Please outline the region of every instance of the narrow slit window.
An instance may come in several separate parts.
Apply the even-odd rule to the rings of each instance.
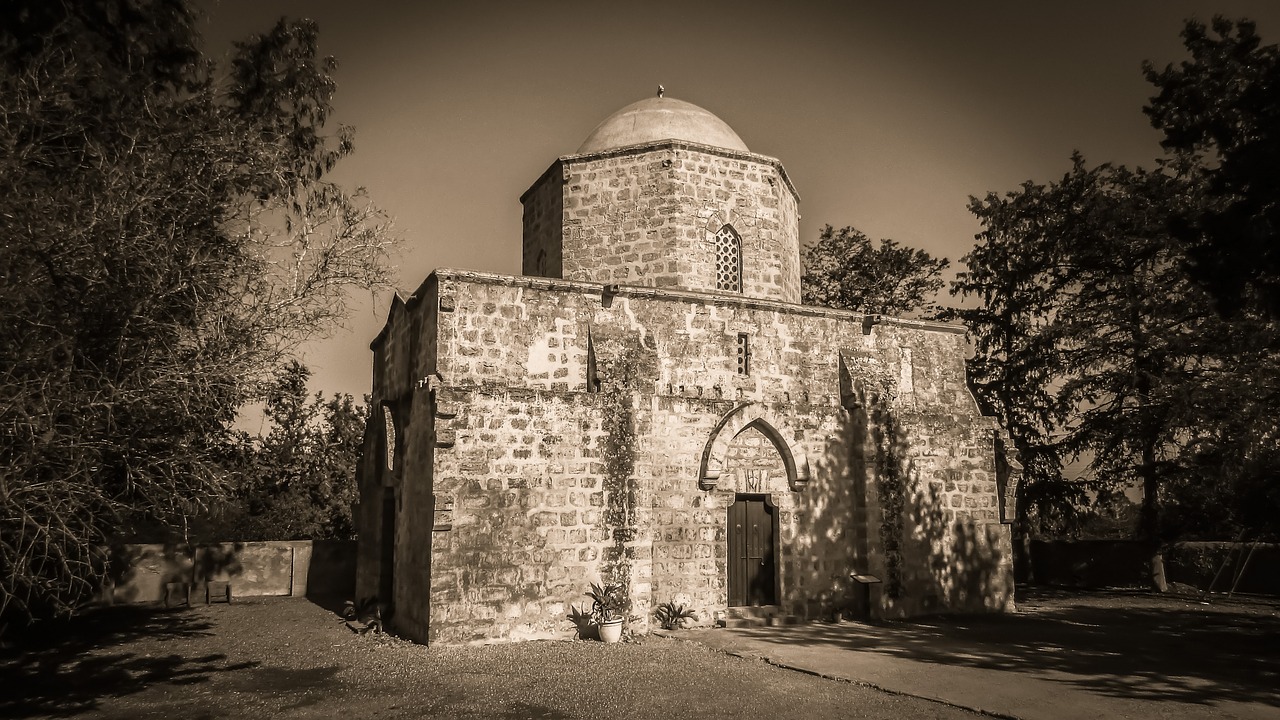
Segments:
[[[750,347],[748,337],[744,332],[737,335],[737,371],[739,375],[749,375],[750,371]]]
[[[600,390],[600,382],[598,373],[597,360],[592,337],[588,332],[586,375],[586,389],[588,393],[598,393]]]
[[[740,237],[731,225],[726,224],[715,234],[716,280],[716,290],[742,293],[742,246]]]
[[[383,404],[385,431],[385,455],[386,469],[389,471],[395,471],[396,431],[396,426],[391,408]]]

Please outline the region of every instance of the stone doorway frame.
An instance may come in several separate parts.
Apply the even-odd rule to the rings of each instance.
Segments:
[[[721,418],[711,432],[701,456],[699,471],[699,487],[703,490],[715,490],[724,469],[724,463],[730,444],[742,430],[753,425],[769,438],[781,455],[787,475],[788,485],[792,491],[804,490],[812,476],[806,453],[798,441],[788,441],[782,431],[788,426],[766,409],[751,403],[746,403],[733,408]]]

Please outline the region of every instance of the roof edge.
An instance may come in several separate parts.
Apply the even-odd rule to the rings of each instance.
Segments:
[[[561,164],[638,154],[665,149],[686,149],[720,156],[732,159],[747,160],[769,165],[775,168],[798,204],[802,200],[780,159],[749,151],[741,151],[677,139],[665,139],[663,140],[637,144],[588,153],[563,155],[557,158],[531,185],[518,199],[521,203]]]
[[[874,324],[885,324],[955,334],[966,334],[966,328],[962,325],[937,321],[900,318],[873,313],[866,313],[743,296],[701,291],[609,283],[601,283],[519,275],[512,275],[448,268],[437,268],[429,277],[483,284],[549,290],[566,290],[603,295],[607,286],[610,295],[640,298],[710,302],[717,305],[783,312],[789,314],[845,320],[870,321]]]

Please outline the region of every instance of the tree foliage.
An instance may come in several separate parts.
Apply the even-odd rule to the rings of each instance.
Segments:
[[[1274,531],[1276,524],[1265,519],[1280,509],[1280,432],[1277,427],[1279,363],[1276,322],[1268,305],[1268,258],[1245,246],[1262,236],[1227,238],[1227,227],[1249,215],[1252,229],[1266,228],[1274,195],[1259,178],[1243,179],[1253,170],[1229,148],[1268,147],[1278,126],[1260,124],[1259,94],[1274,97],[1280,86],[1269,80],[1275,49],[1256,44],[1252,24],[1215,21],[1219,40],[1207,40],[1203,27],[1189,22],[1185,36],[1194,59],[1180,69],[1147,74],[1163,90],[1147,112],[1167,131],[1165,147],[1176,150],[1150,171],[1106,165],[1089,168],[1078,155],[1060,181],[1044,185],[1027,182],[1017,191],[972,200],[971,209],[984,226],[952,293],[980,300],[978,307],[948,309],[946,316],[966,323],[976,350],[969,372],[980,402],[1000,418],[1024,456],[1029,506],[1048,517],[1083,500],[1083,490],[1102,503],[1119,489],[1135,485],[1143,489],[1138,534],[1152,541],[1188,533],[1222,534],[1246,527],[1255,532]],[[1093,484],[1063,483],[1056,462],[1088,458]],[[1245,256],[1260,261],[1245,274],[1224,275],[1221,263],[1246,263]],[[1209,129],[1224,120],[1230,128]]]
[[[1136,484],[1144,488],[1142,534],[1153,539],[1158,535],[1158,489],[1183,469],[1182,451],[1195,416],[1184,390],[1212,371],[1208,342],[1220,328],[1207,309],[1207,300],[1184,272],[1180,245],[1168,232],[1166,220],[1173,208],[1188,200],[1189,187],[1170,175],[1105,165],[1091,169],[1076,155],[1071,171],[1052,185],[1027,184],[1003,197],[992,194],[970,206],[985,227],[954,288],[960,294],[981,296],[983,305],[950,313],[967,324],[976,341],[971,377],[985,404],[1003,418],[1017,444],[1036,458],[1091,457],[1098,490]],[[1061,488],[1056,478],[1037,469],[1027,477],[1030,492],[1046,479]]]
[[[281,21],[271,31],[238,44],[229,74],[203,56],[192,10],[183,0],[36,1],[7,3],[0,13],[0,326],[0,569],[0,617],[19,619],[71,611],[93,593],[106,568],[102,546],[139,525],[164,524],[182,529],[186,518],[226,492],[214,461],[237,409],[302,341],[323,332],[344,314],[348,289],[387,286],[392,238],[387,220],[359,193],[347,193],[326,176],[352,148],[349,129],[325,134],[334,86],[333,60],[317,57],[315,24]]]
[[[1280,536],[1280,387],[1280,173],[1280,46],[1263,43],[1253,22],[1216,17],[1209,26],[1189,20],[1181,34],[1190,59],[1158,70],[1152,62],[1144,65],[1145,76],[1159,91],[1144,110],[1163,136],[1162,145],[1202,192],[1200,201],[1180,209],[1171,216],[1172,232],[1186,244],[1189,275],[1209,293],[1231,332],[1227,341],[1214,349],[1221,370],[1198,392],[1203,422],[1191,448],[1200,474],[1212,482],[1186,484],[1173,489],[1179,521],[1192,532],[1212,527],[1216,517],[1230,516],[1237,527]]]
[[[351,506],[359,499],[354,477],[368,414],[367,406],[355,404],[351,395],[335,394],[326,400],[320,392],[309,398],[306,385],[311,372],[295,360],[283,368],[268,390],[264,413],[272,429],[262,438],[239,431],[229,447],[225,463],[231,488],[229,499],[212,513],[211,522],[201,529],[209,540],[234,541],[320,539],[352,539],[356,536]]]
[[[807,304],[874,314],[901,315],[933,312],[932,298],[944,285],[941,274],[950,264],[946,258],[936,259],[924,251],[903,246],[890,239],[884,239],[877,245],[853,227],[845,227],[837,231],[827,224],[821,232],[818,242],[802,249],[802,301]]]
[[[1187,22],[1181,35],[1191,59],[1157,70],[1151,62],[1144,65],[1145,77],[1160,90],[1145,109],[1154,127],[1163,132],[1162,147],[1182,158],[1205,189],[1206,201],[1175,217],[1175,232],[1188,244],[1191,273],[1214,297],[1224,315],[1235,316],[1257,302],[1274,318],[1280,318],[1280,173],[1280,133],[1280,48],[1263,44],[1252,21],[1216,18],[1210,28],[1196,21]]]

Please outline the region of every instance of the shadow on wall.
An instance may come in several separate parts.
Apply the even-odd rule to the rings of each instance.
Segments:
[[[357,543],[353,540],[311,540],[311,554],[306,576],[305,596],[314,603],[337,613],[346,600],[359,600],[355,593],[355,583],[357,560]]]
[[[829,439],[824,455],[814,458],[816,465],[810,485],[802,491],[802,503],[797,511],[802,514],[796,521],[797,537],[783,545],[791,554],[783,559],[790,562],[788,599],[810,619],[830,619],[845,613],[864,618],[870,609],[849,574],[873,572],[867,513],[867,485],[872,479],[873,457],[867,457],[868,417],[860,408],[837,410],[833,418],[833,427],[801,427],[805,434],[826,434]]]
[[[231,580],[242,574],[243,568],[239,556],[245,547],[245,543],[230,543],[208,546],[198,546],[181,543],[160,544],[126,544],[112,547],[109,552],[110,561],[107,579],[102,594],[102,600],[108,604],[125,604],[163,601],[169,584],[196,585],[214,580]]]
[[[1005,562],[1004,531],[1002,524],[980,523],[958,514],[947,506],[946,499],[933,486],[927,486],[913,490],[909,498],[907,515],[913,528],[907,542],[915,549],[910,555],[927,553],[929,576],[915,578],[915,582],[923,585],[920,612],[963,612],[1004,611],[1010,609],[1013,598],[1012,567]]]
[[[101,599],[108,604],[126,604],[164,601],[169,584],[185,584],[199,590],[207,583],[215,581],[229,582],[234,596],[284,596],[351,599],[354,589],[355,541],[283,541],[275,542],[224,543],[209,545],[165,544],[121,545],[111,549],[108,578]]]
[[[807,532],[810,544],[796,549],[801,555],[802,579],[809,594],[810,617],[839,616],[866,618],[881,606],[886,616],[955,612],[1001,611],[1010,609],[1013,598],[1006,533],[1001,524],[973,521],[964,508],[953,508],[932,478],[920,479],[911,455],[912,446],[904,425],[884,394],[856,381],[841,395],[845,411],[837,414],[833,439],[821,461],[825,466],[811,490]],[[873,588],[855,583],[849,573],[872,574],[882,582]]]

